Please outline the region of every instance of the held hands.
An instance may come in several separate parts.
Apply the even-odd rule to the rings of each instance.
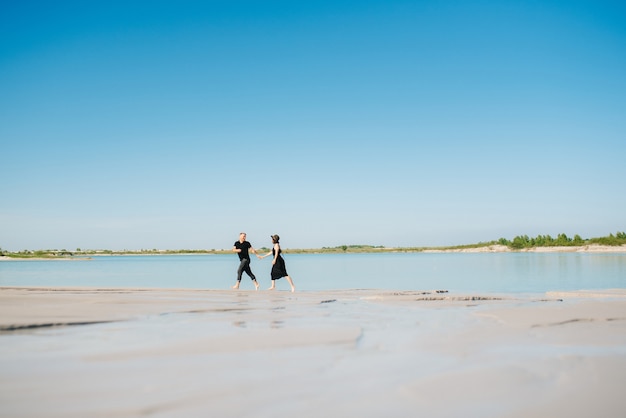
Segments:
[[[270,255],[272,253],[267,253],[269,254],[262,255],[256,254],[256,255],[258,259],[262,259]],[[272,265],[274,265],[276,260],[274,259],[273,258]]]

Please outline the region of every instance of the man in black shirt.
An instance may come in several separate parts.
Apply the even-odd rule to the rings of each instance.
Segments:
[[[237,283],[231,287],[234,289],[239,289],[240,284],[243,272],[245,272],[250,277],[253,282],[255,286],[256,290],[258,290],[259,286],[255,276],[252,272],[250,268],[250,261],[249,250],[253,253],[258,255],[256,251],[248,241],[246,241],[246,233],[241,232],[239,238],[239,240],[234,243],[233,252],[237,252],[241,263],[238,268],[237,275]]]

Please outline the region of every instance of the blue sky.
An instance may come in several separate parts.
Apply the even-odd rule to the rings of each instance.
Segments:
[[[601,236],[626,229],[626,7],[621,2],[587,1],[157,1],[91,2],[49,1],[0,3],[0,248],[11,250],[55,248],[76,249],[229,248],[243,230],[255,247],[270,246],[269,234],[279,233],[284,247],[301,248],[355,244],[398,246],[456,245],[526,234]]]

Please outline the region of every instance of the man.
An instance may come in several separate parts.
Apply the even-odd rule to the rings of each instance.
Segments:
[[[255,286],[257,291],[259,287],[259,284],[256,280],[255,276],[252,272],[250,268],[250,260],[249,251],[250,251],[258,256],[257,252],[247,240],[246,242],[246,233],[240,233],[239,240],[234,243],[233,252],[237,252],[241,263],[238,268],[237,275],[237,283],[231,287],[234,289],[239,289],[240,284],[243,272],[245,272],[251,279]]]

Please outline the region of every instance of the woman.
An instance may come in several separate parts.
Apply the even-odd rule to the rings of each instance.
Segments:
[[[275,280],[286,277],[291,287],[291,292],[295,292],[295,287],[293,282],[291,278],[288,274],[286,270],[285,262],[281,254],[282,251],[279,244],[279,235],[272,235],[271,238],[272,238],[273,246],[272,250],[266,254],[262,256],[257,255],[257,257],[261,259],[273,254],[272,268],[271,273],[271,287],[267,290],[275,290]]]

